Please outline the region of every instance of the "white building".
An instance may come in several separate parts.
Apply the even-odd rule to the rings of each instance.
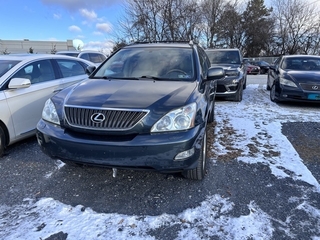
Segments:
[[[52,53],[52,54],[58,51],[72,50],[76,50],[73,46],[73,40],[61,41],[33,41],[28,39],[20,40],[4,40],[0,39],[0,55],[3,54],[29,53]]]

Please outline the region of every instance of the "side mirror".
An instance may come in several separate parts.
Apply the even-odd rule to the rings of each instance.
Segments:
[[[211,67],[213,68],[209,68],[207,75],[207,80],[216,80],[221,79],[225,77],[225,72],[223,68],[219,67]]]
[[[10,89],[17,89],[26,88],[30,87],[31,83],[31,81],[27,78],[14,78],[10,80],[8,87]]]
[[[96,66],[88,66],[85,71],[86,73],[86,74],[90,75],[95,69],[96,71]]]
[[[276,66],[275,65],[271,65],[270,64],[269,69],[276,71]]]

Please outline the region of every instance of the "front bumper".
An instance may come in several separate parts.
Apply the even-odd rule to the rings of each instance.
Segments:
[[[182,132],[154,134],[136,135],[132,139],[122,140],[118,138],[117,140],[104,140],[102,135],[97,138],[91,135],[80,135],[69,133],[64,129],[41,120],[40,120],[37,126],[37,138],[42,151],[52,158],[79,163],[85,164],[119,168],[155,170],[161,172],[180,172],[189,169],[193,169],[197,167],[197,161],[200,157],[201,145],[205,130],[205,124],[197,126],[195,128]],[[186,159],[180,160],[173,160],[178,153],[188,150],[194,148],[194,154]]]
[[[241,78],[225,78],[225,79],[217,81],[217,87],[216,96],[219,97],[227,97],[236,95],[240,89],[241,86],[242,88],[243,82],[244,80]]]
[[[289,87],[281,86],[279,89],[278,93],[276,95],[277,99],[283,101],[288,101],[307,102],[320,102],[320,91],[312,91],[314,92],[308,91],[303,91],[299,89],[294,89]]]

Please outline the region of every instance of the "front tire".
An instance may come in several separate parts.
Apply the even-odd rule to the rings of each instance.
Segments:
[[[276,88],[275,84],[273,84],[270,91],[270,99],[271,101],[276,103],[279,102],[279,101],[276,96]]]
[[[4,154],[5,146],[6,146],[5,141],[5,135],[3,130],[1,126],[0,128],[0,156],[1,158]]]
[[[187,170],[182,173],[185,178],[195,180],[202,180],[204,177],[206,173],[207,157],[207,140],[206,129],[204,135],[202,142],[201,150],[199,158],[197,161],[198,161],[197,167],[195,169]]]
[[[239,102],[243,101],[242,100],[243,94],[243,87],[240,87],[240,88],[234,98],[234,101]]]
[[[214,114],[215,104],[215,100],[212,100],[212,104],[211,109],[208,116],[207,123],[212,123],[214,120]]]

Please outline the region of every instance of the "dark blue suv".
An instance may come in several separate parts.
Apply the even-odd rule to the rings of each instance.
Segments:
[[[115,170],[121,168],[155,170],[161,172],[180,172],[187,178],[200,180],[204,177],[206,170],[207,139],[206,135],[207,123],[214,121],[214,108],[217,79],[224,78],[224,70],[218,67],[210,69],[210,62],[204,50],[197,44],[190,43],[142,43],[129,45],[115,52],[101,65],[97,69],[93,67],[86,69],[91,73],[89,78],[76,85],[66,88],[47,101],[43,110],[42,117],[37,126],[37,138],[43,152],[53,158],[60,159],[67,163],[77,163],[109,167]]]

